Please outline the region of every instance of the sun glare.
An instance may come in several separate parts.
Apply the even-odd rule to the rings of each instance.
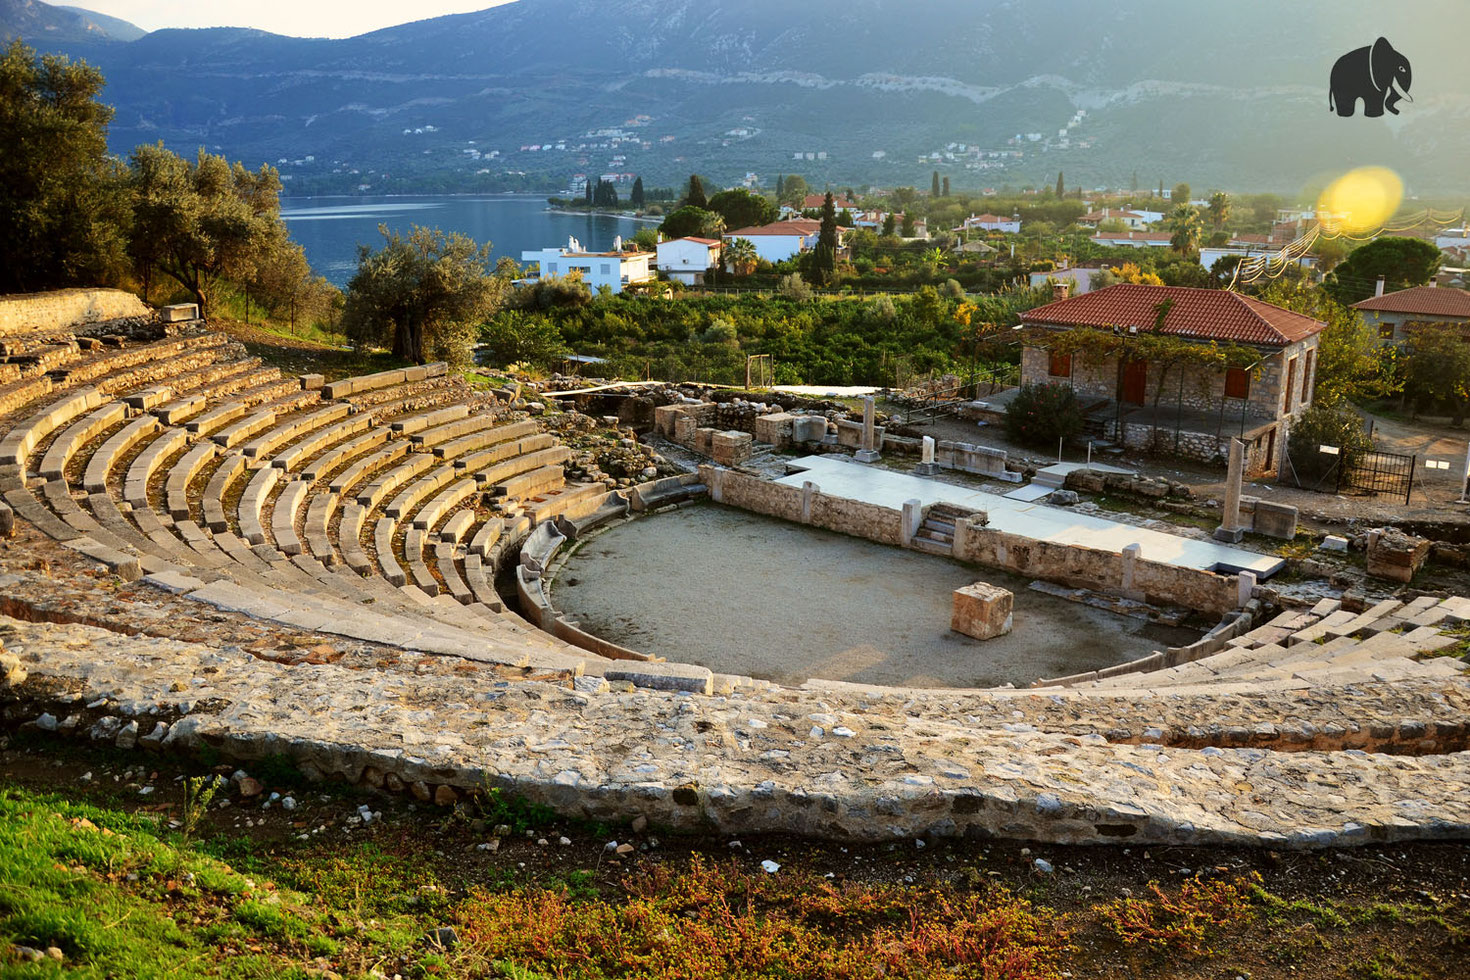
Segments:
[[[1318,199],[1318,216],[1325,228],[1350,234],[1364,233],[1379,228],[1389,220],[1397,210],[1403,196],[1403,182],[1395,172],[1387,168],[1374,166],[1357,168],[1342,175],[1327,186]]]

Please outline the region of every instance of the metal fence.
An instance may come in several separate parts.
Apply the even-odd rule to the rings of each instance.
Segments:
[[[1292,478],[1299,488],[1328,493],[1351,491],[1380,495],[1401,496],[1407,505],[1412,492],[1418,456],[1393,453],[1378,450],[1329,452],[1320,448],[1310,459],[1288,453],[1287,464]]]

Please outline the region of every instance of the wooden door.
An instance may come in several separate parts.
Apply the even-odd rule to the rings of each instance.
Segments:
[[[1147,361],[1135,360],[1127,363],[1124,368],[1122,395],[1122,401],[1128,404],[1141,405],[1145,403],[1148,369]]]

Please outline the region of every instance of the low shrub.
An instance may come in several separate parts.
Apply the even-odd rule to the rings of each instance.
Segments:
[[[1082,409],[1072,388],[1067,385],[1036,383],[1023,385],[1007,408],[1005,426],[1008,438],[1024,444],[1050,447],[1060,439],[1071,438],[1081,431],[1083,423]]]

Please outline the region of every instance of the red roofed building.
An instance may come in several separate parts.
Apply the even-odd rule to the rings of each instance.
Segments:
[[[753,226],[726,232],[723,237],[726,244],[742,237],[754,243],[759,259],[775,263],[787,260],[815,246],[820,230],[820,222],[813,219],[798,218],[781,221],[761,226]],[[838,228],[839,246],[841,242],[842,229]]]
[[[1104,208],[1100,211],[1089,212],[1076,220],[1078,225],[1096,228],[1103,222],[1109,220],[1120,220],[1129,230],[1143,230],[1149,221],[1146,216],[1129,210]]]
[[[1163,450],[1206,461],[1224,461],[1231,436],[1247,442],[1247,466],[1253,474],[1275,474],[1280,465],[1291,420],[1312,401],[1318,340],[1325,323],[1250,297],[1222,290],[1130,284],[1119,284],[1069,299],[1060,285],[1056,301],[1021,314],[1022,325],[1030,329],[1022,360],[1021,383],[1069,384],[1103,426],[1105,437],[1132,448]],[[1127,354],[1127,338],[1155,332],[1197,343],[1245,348],[1259,355],[1252,367],[1222,368],[1187,363],[1155,364]],[[1121,353],[1056,355],[1046,345],[1046,336],[1082,328],[1107,331],[1123,339]],[[1157,325],[1161,303],[1170,303],[1161,324]]]
[[[1414,329],[1429,326],[1451,326],[1470,336],[1470,292],[1457,288],[1426,285],[1374,296],[1354,305],[1364,320],[1379,333],[1380,338],[1386,342],[1404,340]]]
[[[804,197],[801,209],[806,210],[821,209],[825,203],[825,193],[821,194],[809,194]],[[855,210],[859,206],[855,203],[834,194],[834,208],[838,211],[845,210]]]
[[[689,285],[702,284],[708,269],[718,266],[723,245],[720,241],[689,236],[659,243],[656,249],[658,270],[670,279]]]

